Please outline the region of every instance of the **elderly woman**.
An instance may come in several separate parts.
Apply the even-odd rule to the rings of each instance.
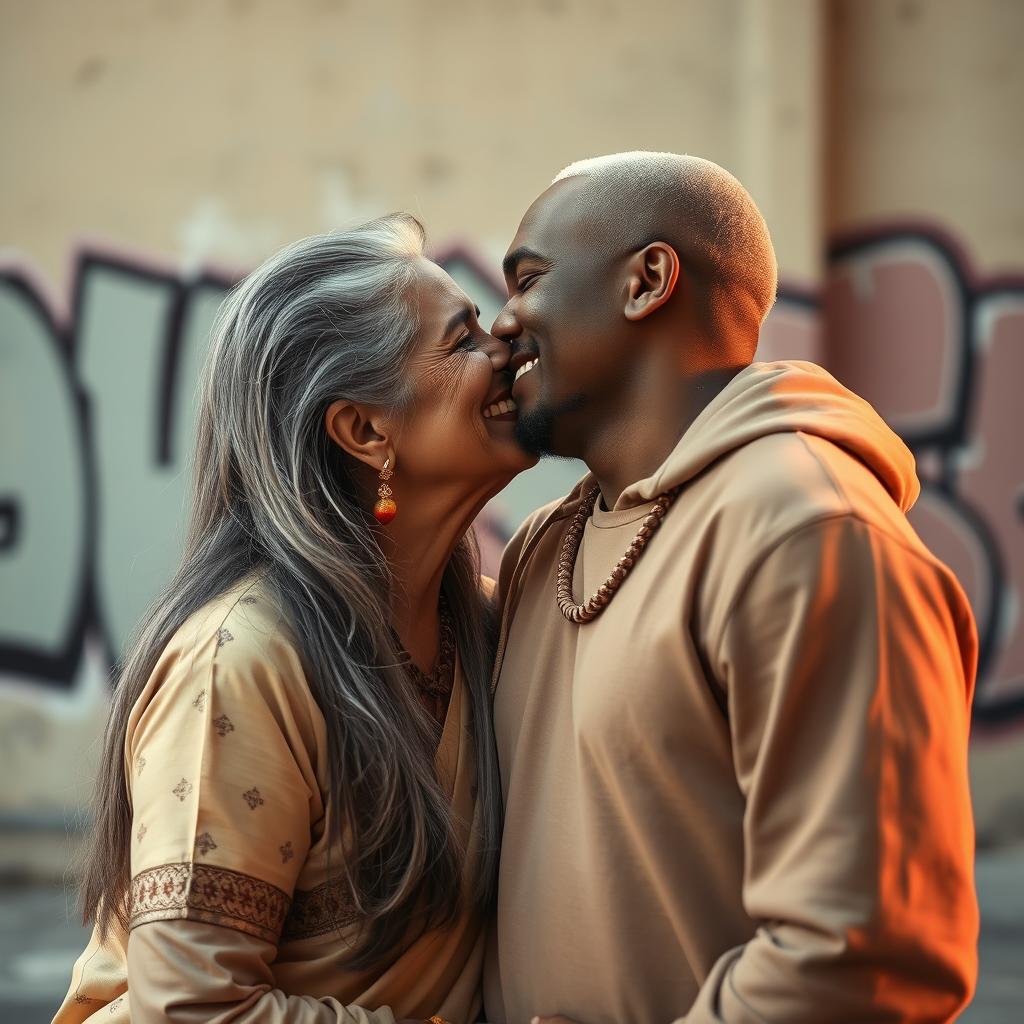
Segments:
[[[532,460],[515,443],[509,348],[480,327],[477,310],[458,286],[423,254],[423,228],[410,216],[392,215],[344,233],[306,239],[277,254],[233,290],[219,314],[202,383],[190,532],[180,569],[137,631],[115,693],[95,799],[94,843],[84,866],[82,905],[96,926],[55,1021],[335,1021],[389,1024],[396,1017],[471,1021],[477,1016],[482,918],[492,899],[500,831],[500,793],[490,720],[491,582],[481,579],[470,526],[483,505]]]

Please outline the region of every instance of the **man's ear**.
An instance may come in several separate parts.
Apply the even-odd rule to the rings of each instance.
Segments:
[[[326,410],[324,425],[330,439],[348,454],[379,472],[387,458],[394,460],[394,447],[390,422],[381,409],[345,400],[336,400]]]
[[[676,289],[680,272],[680,261],[675,249],[665,242],[655,241],[633,255],[627,267],[627,298],[624,314],[628,320],[638,321],[648,316],[667,302]]]

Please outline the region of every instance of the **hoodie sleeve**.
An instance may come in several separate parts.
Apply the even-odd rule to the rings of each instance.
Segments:
[[[718,652],[717,673],[725,684],[737,779],[745,800],[744,907],[758,928],[748,943],[726,951],[713,966],[684,1024],[841,1021],[950,1021],[969,999],[975,983],[978,916],[973,883],[973,829],[967,771],[967,740],[976,655],[974,623],[961,589],[944,567],[862,520],[846,514],[805,525],[777,544],[748,577],[727,618]]]

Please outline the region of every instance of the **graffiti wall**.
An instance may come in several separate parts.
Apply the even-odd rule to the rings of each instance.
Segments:
[[[861,234],[836,244],[823,307],[830,368],[850,387],[867,397],[914,450],[923,484],[922,497],[910,516],[925,542],[954,569],[972,600],[981,641],[979,684],[974,717],[979,727],[1009,726],[1024,719],[1024,634],[1020,616],[1024,572],[1024,451],[1021,444],[1021,386],[1024,382],[1024,279],[978,280],[953,242],[935,231],[910,227]]]
[[[187,509],[187,461],[192,442],[194,389],[215,310],[237,275],[220,271],[187,276],[149,260],[90,245],[75,252],[70,293],[59,296],[25,264],[10,260],[0,271],[0,594],[0,769],[25,781],[1,797],[0,812],[26,820],[46,814],[57,824],[73,819],[89,791],[80,765],[92,763],[107,701],[110,670],[136,619],[170,573],[180,550]],[[1013,730],[1024,721],[1024,634],[1020,622],[1024,580],[1024,466],[1020,433],[1020,391],[1024,376],[1024,280],[979,280],[954,242],[935,229],[901,225],[835,241],[822,294],[784,288],[763,332],[759,358],[807,358],[822,362],[875,405],[915,451],[924,488],[911,519],[928,545],[956,571],[972,601],[981,634],[981,675],[975,703],[975,757],[981,761],[992,751],[1024,768],[1024,739]],[[485,558],[493,569],[504,538],[531,508],[569,489],[580,466],[551,461],[524,475],[488,509],[481,527]],[[1001,838],[1014,814],[1024,824],[1024,801],[1001,770],[976,776],[986,793],[978,805],[981,837]],[[468,248],[448,247],[438,258],[481,305],[485,321],[501,306],[501,285]]]

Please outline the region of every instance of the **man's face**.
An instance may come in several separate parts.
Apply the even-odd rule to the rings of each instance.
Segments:
[[[503,265],[509,298],[494,323],[491,333],[513,345],[512,365],[520,372],[511,391],[518,407],[517,438],[532,453],[579,457],[594,423],[608,408],[628,367],[624,365],[623,316],[624,282],[617,281],[614,271],[623,254],[609,251],[602,229],[593,230],[581,212],[579,179],[571,179],[554,184],[528,210],[508,251]]]

